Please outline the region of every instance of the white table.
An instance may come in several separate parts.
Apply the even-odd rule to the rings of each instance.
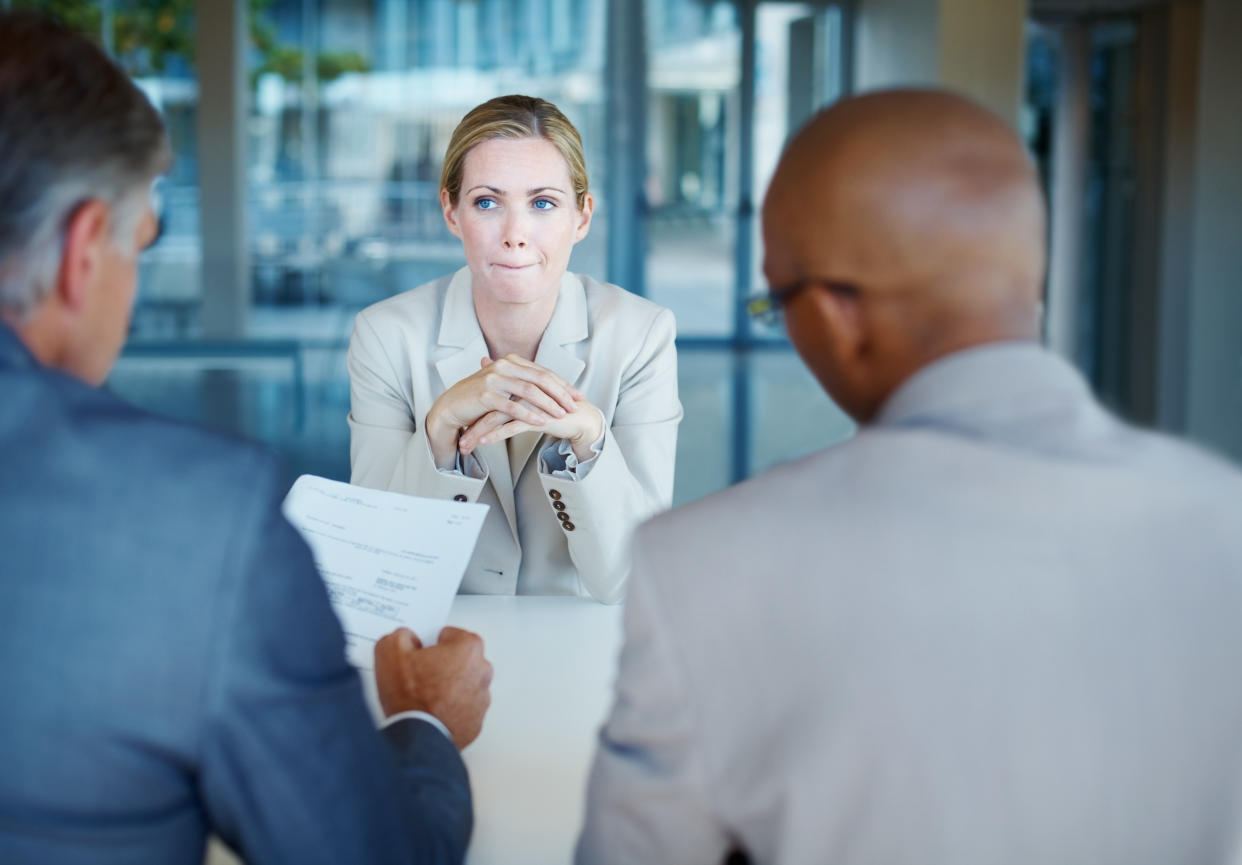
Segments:
[[[564,865],[572,860],[573,847],[582,822],[586,780],[599,727],[611,705],[612,687],[621,635],[621,608],[574,597],[459,596],[454,603],[448,623],[476,632],[484,639],[486,655],[493,665],[492,703],[479,738],[462,753],[470,773],[476,823],[466,865]],[[236,865],[238,860],[213,838],[206,859],[207,865]]]
[[[609,709],[621,634],[621,610],[584,599],[563,597],[460,596],[455,602],[448,623],[480,633],[493,668],[492,703],[479,738],[463,752],[471,777],[475,814],[474,834],[467,860],[468,865],[558,865],[571,862],[574,842],[582,821],[585,786],[599,726]]]

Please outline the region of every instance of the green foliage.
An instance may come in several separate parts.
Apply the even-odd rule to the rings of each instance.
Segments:
[[[180,57],[193,68],[195,57],[195,0],[113,0],[111,48],[118,61],[133,76],[159,75],[166,72],[171,58]],[[267,13],[274,0],[248,0],[251,43],[259,57],[251,76],[252,85],[261,74],[274,73],[296,84],[302,80],[304,56],[300,48],[280,43],[276,30]],[[10,8],[37,10],[52,14],[66,24],[98,41],[103,27],[103,14],[98,0],[10,0]],[[316,76],[323,82],[333,81],[347,72],[369,72],[370,65],[366,58],[354,52],[323,52],[316,57]]]

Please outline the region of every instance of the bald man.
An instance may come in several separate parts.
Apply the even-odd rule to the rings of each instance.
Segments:
[[[793,141],[778,168],[763,210],[767,277],[796,349],[828,393],[861,424],[855,438],[661,518],[638,530],[615,700],[592,772],[578,863],[707,863],[716,862],[1007,865],[1239,862],[1242,822],[1242,478],[1230,465],[1177,442],[1127,427],[1099,407],[1078,373],[1037,344],[1044,259],[1044,213],[1034,171],[1018,139],[992,115],[959,97],[932,91],[897,91],[848,99],[816,117]]]

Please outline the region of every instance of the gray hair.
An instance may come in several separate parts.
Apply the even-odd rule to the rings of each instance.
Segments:
[[[146,197],[153,178],[166,171],[172,157],[161,119],[148,100],[121,69],[85,37],[44,16],[27,13],[0,13],[0,314],[21,319],[32,313],[52,290],[60,264],[67,224],[80,205],[92,200],[104,201],[112,210],[111,239],[120,249],[131,240],[145,211]]]

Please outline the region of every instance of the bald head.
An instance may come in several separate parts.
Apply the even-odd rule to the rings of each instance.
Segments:
[[[789,336],[831,395],[860,420],[868,420],[896,386],[920,367],[949,352],[986,342],[1037,338],[1044,263],[1044,207],[1035,170],[1017,136],[993,114],[961,97],[933,90],[897,90],[846,99],[818,115],[794,138],[777,168],[764,206],[765,270],[775,288],[811,280],[813,285],[788,303]],[[849,287],[833,292],[822,283]]]

